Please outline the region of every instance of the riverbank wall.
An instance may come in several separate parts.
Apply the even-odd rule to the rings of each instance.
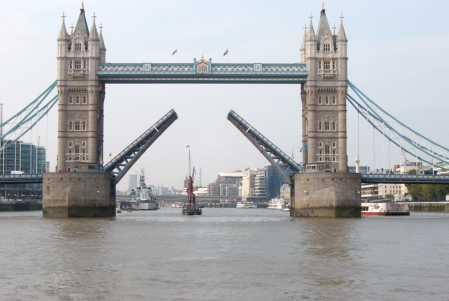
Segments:
[[[0,202],[0,212],[3,211],[33,211],[42,210],[42,203],[38,202]]]
[[[449,213],[449,202],[409,202],[408,204],[411,212],[436,212]]]

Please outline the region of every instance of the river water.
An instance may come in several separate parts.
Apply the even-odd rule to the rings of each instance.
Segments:
[[[0,300],[410,300],[449,300],[449,213],[413,213],[408,217],[365,217],[357,219],[336,219],[326,218],[298,219],[290,218],[288,212],[264,209],[204,208],[202,216],[182,216],[180,208],[165,207],[157,211],[122,212],[116,218],[100,219],[43,219],[41,211],[23,212],[0,212]]]

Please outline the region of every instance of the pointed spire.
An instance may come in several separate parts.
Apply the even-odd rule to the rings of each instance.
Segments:
[[[93,19],[93,23],[89,37],[89,40],[95,40],[99,39],[98,31],[97,30],[95,20],[96,16],[94,12]]]
[[[310,21],[309,30],[307,35],[309,39],[315,39],[315,34],[313,26],[313,22],[312,21],[313,17],[311,13],[310,15]]]
[[[337,41],[343,41],[347,42],[347,38],[345,32],[343,24],[343,17],[342,13],[340,17],[341,21],[340,26],[337,37]]]
[[[103,27],[101,23],[100,25],[100,32],[99,36],[100,40],[100,50],[106,50],[105,44],[104,41],[102,34],[102,31]]]
[[[80,10],[80,14],[77,23],[75,27],[75,31],[74,32],[75,34],[79,31],[82,36],[83,34],[84,41],[87,48],[87,44],[89,36],[89,31],[87,23],[85,16],[84,5],[84,3],[82,3],[82,7]]]
[[[66,29],[65,20],[65,16],[63,12],[62,19],[62,24],[58,38],[58,40],[68,40],[68,34]]]

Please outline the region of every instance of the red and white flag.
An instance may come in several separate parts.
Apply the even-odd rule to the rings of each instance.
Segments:
[[[228,49],[224,52],[223,56],[226,56],[228,53]]]
[[[173,56],[173,55],[177,54],[177,50],[178,52],[177,48],[175,51],[173,51],[171,55]]]

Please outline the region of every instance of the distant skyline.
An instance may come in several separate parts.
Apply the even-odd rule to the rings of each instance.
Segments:
[[[300,85],[106,85],[104,162],[120,151],[172,108],[180,117],[150,148],[133,167],[132,174],[144,167],[148,184],[181,187],[188,172],[188,152],[185,146],[190,145],[193,166],[202,170],[202,184],[213,182],[218,173],[267,166],[268,162],[256,149],[226,118],[228,111],[234,110],[287,154],[293,154],[296,161],[302,162]],[[169,62],[190,63],[202,56],[217,63],[300,63],[299,49],[310,14],[316,31],[321,9],[321,0],[311,1],[205,1],[157,0],[142,1],[88,0],[84,2],[89,29],[95,12],[97,28],[103,27],[107,61],[116,63]],[[348,41],[349,79],[380,106],[413,129],[445,146],[449,146],[445,125],[442,121],[449,108],[445,86],[448,79],[446,56],[449,51],[449,40],[447,14],[449,2],[432,0],[422,3],[400,0],[381,0],[370,3],[348,0],[344,1],[325,1],[326,13],[331,27],[339,25],[341,13]],[[57,38],[64,13],[67,30],[77,21],[81,4],[80,0],[40,1],[23,0],[13,1],[0,0],[3,16],[0,20],[1,47],[0,54],[3,113],[5,121],[33,100],[56,79]],[[403,160],[400,151],[373,134],[373,130],[348,105],[348,165],[355,165],[355,152],[359,147],[361,164],[377,168],[390,168]],[[51,169],[55,168],[57,145],[57,107],[23,141],[37,143],[37,138],[47,148]],[[128,175],[117,186],[122,190],[128,186]]]

